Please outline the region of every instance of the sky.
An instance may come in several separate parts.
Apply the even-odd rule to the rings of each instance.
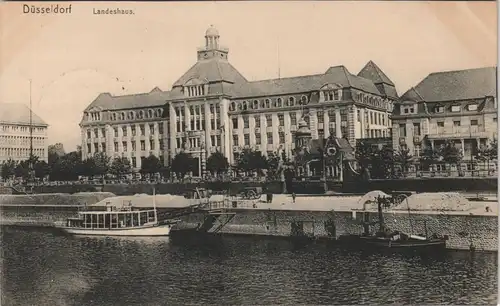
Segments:
[[[174,82],[196,62],[196,49],[203,46],[205,30],[212,24],[220,31],[220,44],[229,49],[229,62],[249,80],[255,80],[323,73],[331,66],[344,65],[352,73],[357,73],[369,60],[373,60],[395,83],[398,93],[402,94],[432,72],[463,69],[497,65],[497,2],[372,2],[356,1],[260,2],[217,2],[83,3],[73,2],[71,14],[61,15],[41,15],[23,14],[22,3],[0,2],[0,102],[29,104],[31,78],[33,110],[49,124],[49,143],[63,143],[66,151],[74,150],[81,140],[79,125],[84,110],[102,91],[117,95],[147,92],[157,86],[163,90],[169,90]],[[133,9],[135,15],[94,15],[93,10],[108,8]],[[29,5],[49,5],[49,2],[37,3],[30,2]],[[60,6],[70,4],[59,2]]]

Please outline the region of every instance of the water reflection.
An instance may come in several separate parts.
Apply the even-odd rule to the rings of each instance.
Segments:
[[[451,252],[444,257],[416,256],[341,251],[320,245],[299,246],[277,239],[227,238],[207,239],[201,245],[188,240],[138,237],[131,238],[81,237],[62,236],[47,232],[26,231],[10,228],[2,232],[3,252],[2,305],[173,305],[196,304],[400,304],[496,304],[497,268],[496,254],[477,254],[473,256],[463,252]]]

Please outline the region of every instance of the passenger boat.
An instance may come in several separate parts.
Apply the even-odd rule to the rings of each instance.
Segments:
[[[392,231],[385,225],[382,210],[382,206],[387,204],[387,199],[379,197],[377,198],[378,214],[379,220],[374,222],[363,222],[364,229],[365,229],[363,234],[359,235],[352,234],[339,236],[337,241],[340,245],[352,248],[352,247],[360,249],[388,249],[396,251],[442,251],[446,249],[446,244],[447,236],[441,237],[434,235],[431,237],[427,237],[427,229],[425,225],[425,235],[406,234],[399,231]],[[377,232],[373,233],[369,233],[369,226],[377,223],[379,223],[379,228]],[[408,212],[410,215],[410,210],[408,206]]]
[[[153,194],[153,209],[134,209],[130,203],[119,208],[115,206],[107,206],[105,211],[84,211],[78,212],[78,217],[71,218],[67,218],[63,224],[56,224],[56,227],[69,234],[76,235],[118,236],[169,236],[172,226],[179,222],[176,220],[169,220],[159,221],[155,201],[155,197]]]

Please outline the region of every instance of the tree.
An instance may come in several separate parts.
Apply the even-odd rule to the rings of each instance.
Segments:
[[[161,161],[155,156],[152,154],[142,160],[141,165],[141,171],[140,169],[141,174],[147,174],[149,175],[160,172],[163,165]]]
[[[490,158],[490,160],[498,160],[498,144],[497,139],[493,139],[490,143],[489,145],[488,154]]]
[[[194,167],[195,160],[192,158],[190,154],[184,152],[180,152],[172,159],[171,163],[171,171],[175,173],[176,173],[177,177],[182,179],[183,178],[184,178],[186,174],[193,171]]]
[[[363,169],[368,169],[373,160],[374,153],[374,149],[370,144],[363,142],[359,142],[356,144],[355,153],[355,157],[357,161],[359,166]]]
[[[427,171],[430,169],[430,166],[436,163],[441,159],[440,152],[438,149],[434,148],[429,144],[426,144],[426,145],[423,149],[422,153],[420,157],[420,162],[422,170]]]
[[[281,173],[281,161],[280,156],[276,153],[272,153],[268,154],[267,159],[267,167],[268,171],[267,175],[269,179],[277,179]]]
[[[25,160],[20,162],[16,165],[15,172],[15,176],[24,180],[30,179],[29,178],[30,172],[29,165],[29,161],[27,160]]]
[[[79,175],[84,175],[86,172],[84,168],[81,155],[81,152],[76,151],[68,153],[62,156],[58,156],[57,154],[51,154],[49,151],[48,162],[50,168],[49,179],[53,181],[70,181],[77,180]]]
[[[43,161],[37,161],[34,165],[34,170],[36,179],[37,178],[42,179],[49,175],[51,170],[49,165],[47,162]]]
[[[229,168],[229,164],[227,158],[221,153],[217,151],[208,157],[206,166],[208,171],[210,171],[212,174],[215,173],[219,176],[222,173],[226,172]]]
[[[396,152],[395,152],[394,156],[395,162],[399,164],[404,175],[407,171],[408,173],[408,168],[412,161],[413,157],[410,153],[410,150],[407,148],[403,148]]]
[[[446,141],[446,143],[442,146],[440,150],[440,154],[443,160],[444,161],[449,164],[453,164],[458,165],[458,163],[462,160],[463,156],[461,150],[456,146],[454,142],[450,141]]]
[[[3,162],[1,166],[1,171],[0,169],[2,179],[6,180],[10,178],[15,175],[16,163],[14,160],[10,159],[7,159],[9,160]]]
[[[131,171],[131,167],[130,160],[126,157],[116,157],[112,162],[109,169],[109,172],[119,178],[126,174],[130,173]]]
[[[103,176],[108,172],[110,164],[110,159],[105,153],[99,152],[93,155],[95,156],[90,157],[83,161],[83,173],[81,174],[88,176],[92,178],[96,176]]]
[[[236,161],[236,168],[241,171],[246,172],[244,173],[248,174],[255,171],[260,172],[264,169],[268,169],[268,163],[266,157],[262,155],[262,151],[257,151],[250,149],[245,149],[240,152]]]

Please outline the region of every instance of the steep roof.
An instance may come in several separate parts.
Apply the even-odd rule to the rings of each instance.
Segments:
[[[361,70],[358,74],[358,76],[368,79],[372,80],[375,84],[381,83],[385,83],[386,84],[394,87],[395,85],[394,84],[387,76],[374,62],[370,60]]]
[[[0,123],[20,124],[24,124],[29,125],[30,123],[30,112],[32,115],[32,121],[31,119],[33,125],[44,126],[49,126],[46,122],[33,112],[31,111],[29,107],[23,104],[9,103],[0,103]]]
[[[281,94],[306,92],[319,89],[324,85],[330,83],[340,84],[344,87],[351,87],[375,94],[380,96],[380,92],[372,81],[352,74],[343,66],[330,67],[324,74],[319,74],[275,79],[271,79],[244,83],[234,86],[231,90],[231,95],[236,98],[243,97],[252,97]]]
[[[96,107],[100,107],[106,110],[130,109],[135,108],[148,107],[161,106],[165,104],[168,99],[172,96],[171,92],[167,91],[162,91],[156,88],[151,91],[152,92],[120,96],[113,96],[109,93],[102,93],[84,110],[87,111]]]
[[[244,83],[248,81],[227,61],[223,59],[216,58],[212,58],[207,60],[200,60],[196,63],[182,76],[173,84],[173,87],[181,86],[191,79],[194,78],[201,79],[205,79],[209,82],[225,81],[231,83]]]
[[[418,93],[414,87],[410,88],[401,98],[402,101],[410,101],[419,102],[423,101],[423,100],[422,96]]]
[[[492,96],[496,97],[497,91],[497,76],[496,67],[486,67],[480,68],[462,70],[431,73],[416,86],[403,95],[403,98],[415,94],[410,91],[415,91],[424,101],[429,102],[464,100],[479,98],[483,98],[486,96]]]

